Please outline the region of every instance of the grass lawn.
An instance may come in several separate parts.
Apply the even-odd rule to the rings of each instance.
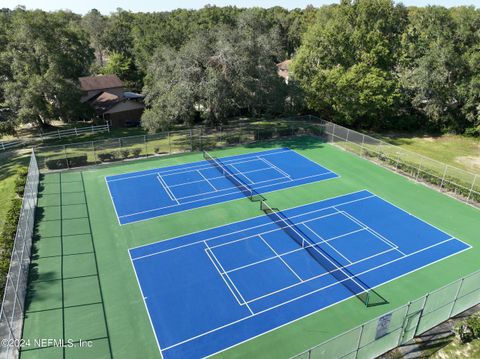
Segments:
[[[434,353],[430,353],[427,351],[423,353],[425,356],[429,355],[433,359],[446,359],[475,358],[480,358],[480,339],[472,340],[474,341],[464,344],[462,344],[456,337],[448,344],[439,350]]]
[[[388,142],[406,149],[463,169],[480,174],[480,138],[476,138],[457,135],[446,135],[433,137],[425,135],[382,135],[381,137]]]
[[[9,208],[10,201],[15,197],[14,186],[14,182],[17,170],[22,166],[28,166],[29,156],[27,155],[17,156],[15,152],[8,152],[0,155],[0,203],[3,205],[0,205],[0,231],[3,227],[6,213]]]

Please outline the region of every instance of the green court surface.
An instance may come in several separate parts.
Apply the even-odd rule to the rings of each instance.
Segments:
[[[59,348],[52,345],[45,347],[26,346],[22,352],[22,358],[156,358],[160,355],[129,257],[128,249],[134,247],[260,215],[257,203],[242,199],[187,211],[119,227],[104,176],[202,160],[201,152],[175,156],[160,157],[108,166],[87,169],[83,171],[46,174],[41,178],[37,215],[36,231],[23,335],[24,339],[58,338],[93,341],[90,348],[73,347]],[[354,298],[340,303],[218,354],[218,357],[241,358],[251,357],[286,358],[406,303],[480,268],[480,238],[480,211],[328,144],[312,138],[293,139],[214,151],[216,156],[228,156],[279,147],[289,147],[341,176],[333,180],[314,183],[269,193],[268,200],[277,207],[284,209],[364,189],[372,191],[383,198],[474,247],[470,250],[453,256],[379,287],[378,292],[388,300],[389,304],[367,308]]]

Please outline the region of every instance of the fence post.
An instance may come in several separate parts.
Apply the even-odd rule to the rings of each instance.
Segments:
[[[431,293],[427,293],[424,298],[424,300],[422,304],[420,317],[417,322],[415,328],[414,332],[413,337],[416,337],[417,335],[418,330],[420,322],[421,322],[423,316],[423,312],[429,296],[430,294]]]
[[[66,145],[63,145],[65,159],[67,166],[67,168],[70,168],[67,155],[66,149]]]
[[[362,134],[361,150],[360,154],[362,158],[364,155],[364,146],[365,138],[365,134]]]
[[[5,146],[3,141],[1,142],[0,142],[2,146],[2,149],[5,150]]]
[[[146,156],[148,159],[148,150],[147,139],[147,135],[144,135],[144,139],[145,149]]]
[[[122,140],[120,137],[118,140],[119,144],[120,145],[118,145],[121,150],[122,146]]]
[[[473,192],[475,184],[476,184],[476,181],[478,177],[477,173],[474,178],[470,189],[469,194],[467,198],[467,202],[470,201],[470,198]]]
[[[417,182],[419,177],[419,176],[422,164],[423,164],[424,158],[425,157],[421,157],[421,160],[419,164],[417,169],[417,173],[415,179]]]
[[[359,350],[360,350],[361,342],[363,334],[365,324],[362,324],[361,329],[359,336],[355,353],[355,358],[359,357],[358,356]]]
[[[191,127],[190,129],[190,133],[189,131],[190,136],[191,152],[195,151],[194,150],[193,139],[193,132]]]
[[[61,139],[61,137],[59,129],[57,129],[58,138]]]
[[[350,129],[347,129],[346,140],[346,142],[349,142],[349,137]]]
[[[409,312],[412,301],[409,301],[407,306],[403,321],[401,327],[401,329],[397,343],[397,347],[401,345],[401,341],[402,341],[405,328],[404,329],[405,323],[409,316]]]
[[[171,154],[171,142],[170,131],[167,131],[168,140],[169,148],[169,154]]]
[[[337,124],[333,123],[332,132],[332,142],[335,143],[335,131],[336,125]]]
[[[77,127],[74,128],[76,136],[78,136],[78,134]]]
[[[462,277],[461,282],[456,292],[455,297],[453,301],[452,307],[449,314],[449,318],[451,318],[453,313],[453,311],[455,307],[456,302],[458,298],[458,296],[463,285],[465,277]]]
[[[441,183],[440,188],[441,190],[443,187],[443,185],[445,180],[448,167],[448,165],[445,165],[444,173],[443,174]]]
[[[97,163],[97,161],[95,149],[94,141],[91,142],[92,146],[93,156],[94,163]]]

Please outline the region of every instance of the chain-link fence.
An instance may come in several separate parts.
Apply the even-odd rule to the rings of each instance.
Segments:
[[[476,204],[480,203],[480,176],[452,166],[390,144],[383,141],[333,123],[327,121],[323,121],[324,131],[328,142],[330,142],[362,157],[380,164],[406,176],[413,178],[417,181],[434,186],[442,191],[461,199],[466,202],[472,204]]]
[[[174,154],[240,145],[244,145],[258,141],[272,140],[301,135],[322,135],[322,125],[300,120],[295,121],[285,120],[275,126],[246,124],[242,125],[207,128],[201,127],[178,131],[169,131],[160,133],[108,139],[65,145],[40,147],[36,149],[39,165],[42,170],[54,170],[65,169],[154,156]]]
[[[9,270],[6,281],[2,305],[0,312],[0,337],[2,340],[0,347],[0,357],[5,358],[13,358],[18,357],[19,352],[17,347],[20,343],[22,329],[28,276],[33,233],[34,227],[35,207],[37,202],[37,198],[39,179],[39,170],[36,158],[35,153],[32,151],[19,220],[10,262]]]
[[[408,342],[416,336],[421,334],[454,316],[474,306],[480,302],[480,270],[449,284],[435,291],[428,293],[422,297],[381,316],[341,334],[314,347],[294,357],[304,359],[330,358],[343,359],[368,359],[373,358]]]

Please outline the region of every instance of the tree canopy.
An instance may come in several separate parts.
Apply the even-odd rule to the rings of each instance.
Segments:
[[[192,123],[196,121],[219,123],[239,115],[258,116],[310,111],[336,122],[367,129],[384,129],[452,131],[480,135],[480,11],[474,7],[406,7],[391,0],[342,0],[339,4],[288,10],[276,6],[268,9],[207,6],[198,10],[179,9],[170,12],[134,13],[120,9],[108,15],[103,15],[94,9],[82,16],[66,11],[50,12],[0,9],[0,133],[11,132],[17,123],[26,122],[44,125],[53,119],[74,120],[87,116],[79,102],[78,76],[116,73],[123,81],[128,89],[145,93],[147,108],[143,121],[145,127],[151,130],[168,127],[176,123]],[[276,63],[292,58],[288,87],[276,74]]]

